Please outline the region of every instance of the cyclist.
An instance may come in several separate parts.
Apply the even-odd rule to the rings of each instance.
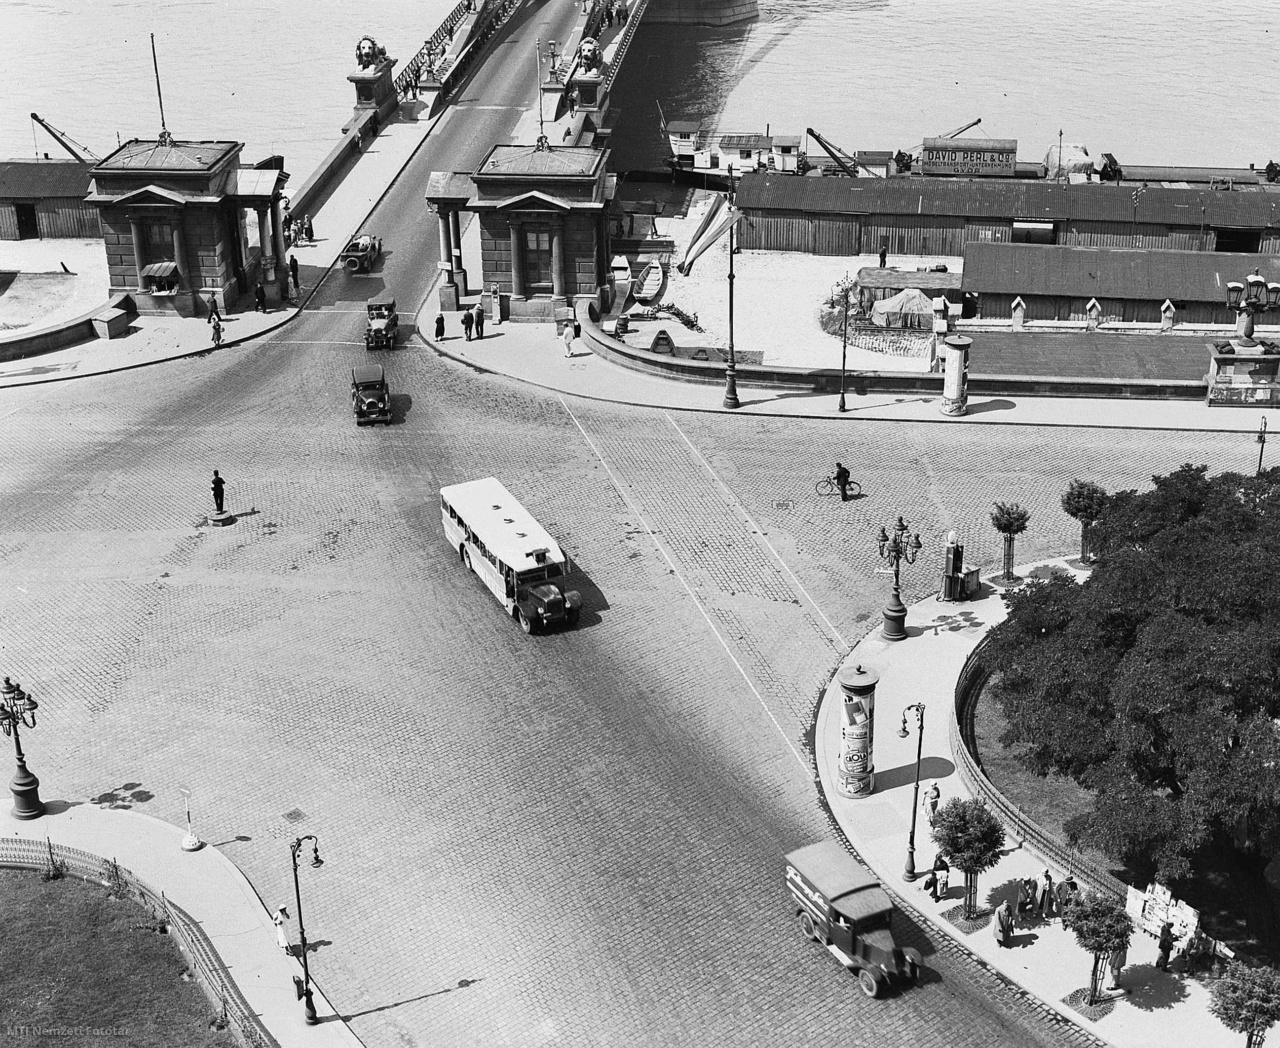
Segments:
[[[837,461],[834,477],[836,483],[840,491],[842,501],[848,501],[848,486],[850,479],[850,472],[841,462]]]

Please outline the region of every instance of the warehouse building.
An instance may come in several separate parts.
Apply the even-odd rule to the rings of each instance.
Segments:
[[[1234,324],[1237,314],[1226,306],[1227,283],[1240,282],[1257,269],[1267,281],[1280,281],[1280,256],[1185,251],[1049,246],[1019,244],[969,243],[965,248],[961,286],[967,301],[976,301],[979,319],[1010,319],[1016,300],[1021,299],[1025,320],[1039,320],[1161,323],[1166,301],[1173,306],[1172,320],[1180,324]]]
[[[742,248],[848,256],[886,251],[898,255],[962,256],[966,244],[977,242],[1280,254],[1280,192],[1262,186],[1236,191],[1150,186],[1145,188],[1093,182],[1075,184],[1006,179],[846,178],[807,178],[764,172],[745,175],[738,186],[736,201],[745,216],[738,228]]]
[[[89,239],[102,237],[97,209],[84,200],[90,188],[91,162],[72,160],[44,160],[0,160],[0,239],[13,240],[61,238]]]

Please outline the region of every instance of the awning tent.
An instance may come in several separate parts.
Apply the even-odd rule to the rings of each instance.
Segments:
[[[173,261],[161,261],[163,262],[154,263],[147,265],[143,270],[141,275],[145,278],[167,278],[175,275],[178,271],[177,263]]]
[[[889,298],[879,300],[873,303],[871,313],[872,323],[882,327],[897,327],[921,329],[931,328],[934,315],[933,310],[932,299],[918,288],[908,288]]]

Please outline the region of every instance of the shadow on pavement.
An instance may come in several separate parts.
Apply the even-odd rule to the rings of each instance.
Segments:
[[[607,611],[610,606],[604,594],[594,583],[578,562],[574,561],[572,574],[567,581],[567,589],[578,591],[582,598],[582,608],[578,628],[598,625],[602,620],[601,612]]]
[[[391,425],[403,425],[408,414],[412,410],[413,400],[411,394],[399,393],[392,393],[390,399]]]
[[[1125,969],[1122,976],[1123,980],[1121,985],[1130,991],[1127,999],[1132,1006],[1143,1011],[1168,1010],[1188,997],[1187,990],[1181,978],[1155,968],[1153,964],[1137,964]]]
[[[447,987],[421,995],[417,997],[409,998],[368,1009],[363,1011],[331,1016],[322,1017],[319,1022],[338,1021],[349,1022],[353,1019],[394,1009],[409,1004],[450,993],[457,989],[463,989],[475,984],[482,980],[465,978],[459,980],[455,987]]]
[[[1011,401],[1003,399],[994,399],[986,402],[976,403],[970,402],[967,407],[967,414],[981,414],[995,411],[1015,409],[1016,405]]]
[[[899,787],[912,785],[915,780],[915,761],[908,764],[875,773],[876,794]],[[928,779],[943,779],[953,774],[955,770],[954,764],[949,759],[933,756],[925,756],[920,763],[920,778],[922,782]]]

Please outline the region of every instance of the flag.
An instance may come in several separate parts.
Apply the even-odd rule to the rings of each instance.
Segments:
[[[736,223],[742,218],[741,212],[721,196],[708,214],[715,217],[711,220],[705,222],[704,227],[688,246],[682,260],[677,266],[677,270],[683,275],[688,275],[695,260],[708,249]]]

